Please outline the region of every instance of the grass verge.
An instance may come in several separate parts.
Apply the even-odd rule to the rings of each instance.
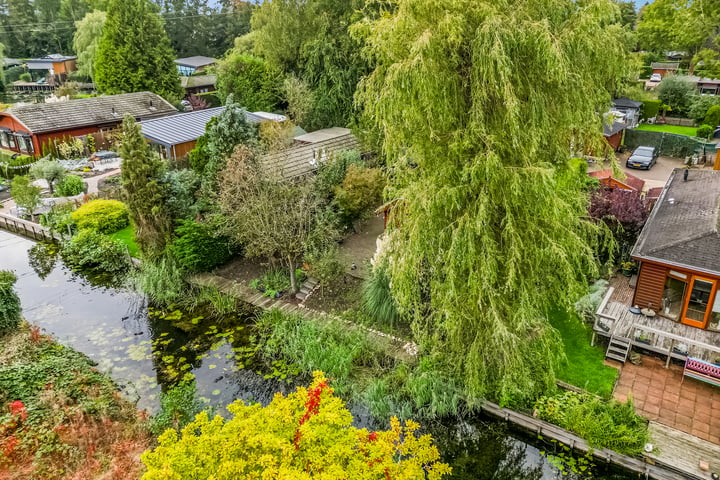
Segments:
[[[131,256],[135,258],[139,258],[139,248],[135,241],[135,235],[134,228],[131,224],[129,226],[110,235],[113,238],[119,240],[126,245]]]
[[[590,345],[591,331],[575,314],[559,310],[552,310],[549,315],[549,320],[552,326],[558,330],[563,340],[564,351],[567,358],[567,363],[562,365],[558,374],[558,378],[563,381],[605,398],[610,398],[618,373],[615,368],[604,365],[604,352],[602,348]]]
[[[697,128],[693,127],[675,126],[671,125],[643,124],[637,127],[637,130],[652,131],[663,132],[682,135],[691,136],[696,136]]]

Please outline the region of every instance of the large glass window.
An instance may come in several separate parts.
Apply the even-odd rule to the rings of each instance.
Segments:
[[[7,131],[0,131],[0,144],[1,144],[3,148],[10,148],[9,135]]]
[[[663,296],[663,316],[667,317],[675,321],[679,320],[682,311],[687,283],[681,279],[668,276],[666,279]]]

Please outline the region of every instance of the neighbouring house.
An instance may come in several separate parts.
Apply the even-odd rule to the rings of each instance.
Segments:
[[[617,121],[613,121],[611,125],[605,124],[603,126],[603,133],[605,138],[608,143],[614,150],[618,150],[622,143],[623,137],[624,132],[627,126],[624,122]]]
[[[60,85],[66,81],[69,74],[76,71],[76,56],[66,56],[58,54],[51,54],[38,58],[30,59],[26,61],[27,68],[40,83],[46,83],[52,86],[56,86]],[[39,81],[44,80],[44,82]]]
[[[624,121],[627,128],[635,128],[639,123],[641,115],[642,102],[634,101],[624,97],[613,100],[613,107],[612,111],[622,113],[622,118],[615,119],[619,121]]]
[[[655,74],[655,73],[660,74],[663,79],[666,75],[678,73],[679,68],[679,62],[652,62],[651,65],[652,73]]]
[[[348,128],[332,127],[294,137],[295,144],[287,149],[261,156],[261,160],[269,171],[280,172],[283,178],[290,179],[302,176],[316,171],[320,165],[328,159],[333,153],[345,150],[356,150],[363,154],[369,153]]]
[[[700,94],[705,95],[720,95],[720,79],[714,79],[695,76],[687,76],[688,80],[696,85]]]
[[[598,335],[607,339],[606,357],[623,363],[628,360],[631,350],[652,352],[666,357],[666,367],[674,359],[684,362],[690,357],[717,363],[720,358],[720,296],[718,292],[720,277],[720,172],[706,169],[675,169],[659,195],[631,253],[631,258],[640,265],[638,273],[627,278],[620,276],[611,279],[611,286],[596,311],[593,327],[593,342]],[[648,198],[658,194],[654,188],[648,194]]]
[[[63,140],[116,129],[123,120],[124,115],[129,114],[139,120],[168,116],[178,112],[175,108],[160,96],[150,92],[137,92],[115,95],[86,98],[54,103],[19,104],[0,112],[0,145],[5,149],[27,154],[40,155],[44,145]]]
[[[205,93],[214,92],[216,88],[217,75],[197,75],[193,76],[181,76],[181,85],[184,90],[186,95],[195,95]]]
[[[666,58],[668,61],[675,62],[679,62],[683,60],[683,59],[687,54],[686,52],[682,51],[669,51],[667,52],[666,53]]]
[[[218,62],[214,58],[203,56],[194,56],[190,57],[181,58],[174,60],[175,63],[181,76],[191,76],[203,72],[209,67],[214,65]]]
[[[183,113],[165,117],[141,121],[140,125],[144,137],[163,158],[175,160],[185,157],[195,146],[198,138],[205,133],[207,123],[213,118],[221,114],[226,107],[219,107]],[[246,113],[246,120],[251,123],[259,123],[265,121],[286,121],[287,117],[280,115],[274,115],[269,119],[267,112]]]
[[[720,235],[719,229],[720,171],[674,169],[635,245],[631,255],[640,265],[633,303],[643,308],[651,308],[661,316],[682,324],[702,329],[720,330],[720,297],[717,293],[720,280]]]
[[[626,174],[626,178],[624,180],[620,180],[614,177],[612,170],[601,170],[597,171],[589,172],[588,175],[599,180],[600,184],[602,187],[611,189],[618,188],[629,191],[642,192],[645,185],[645,181],[631,174]]]

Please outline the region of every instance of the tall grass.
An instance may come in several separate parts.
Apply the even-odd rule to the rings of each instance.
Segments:
[[[166,255],[154,260],[145,260],[141,265],[139,269],[131,275],[130,280],[131,285],[138,290],[146,294],[151,302],[158,304],[165,305],[178,302],[187,297],[189,287],[184,279],[184,272],[174,258]]]
[[[372,269],[370,277],[364,282],[362,294],[364,311],[382,325],[393,327],[400,321],[400,316],[391,293],[389,278],[384,268],[378,267]]]
[[[382,354],[378,347],[369,339],[367,332],[342,324],[309,319],[297,314],[285,314],[275,308],[259,317],[257,323],[262,333],[263,343],[262,347],[266,354],[288,358],[306,372],[321,370],[332,380],[334,388],[340,393],[347,392],[351,385],[349,380],[355,369],[359,367],[376,365]]]
[[[204,304],[208,304],[212,307],[213,313],[220,316],[234,313],[238,307],[238,300],[234,297],[219,290],[213,286],[203,286],[196,290],[192,299],[192,305],[188,306],[192,308]]]

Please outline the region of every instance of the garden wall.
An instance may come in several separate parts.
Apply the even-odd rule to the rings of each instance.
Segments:
[[[672,117],[665,117],[664,122],[667,125],[678,126],[693,127],[697,126],[694,120],[686,118]]]

